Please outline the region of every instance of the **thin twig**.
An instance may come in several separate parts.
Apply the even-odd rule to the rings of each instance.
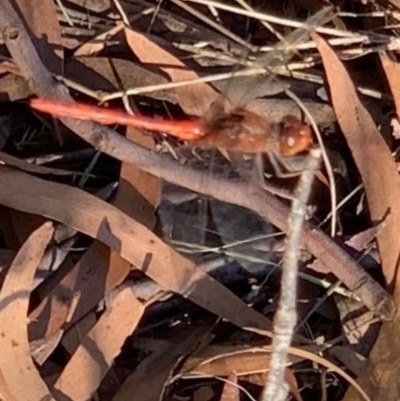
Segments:
[[[149,24],[147,29],[147,33],[150,33],[153,28],[154,22],[155,22],[162,7],[163,0],[158,0],[151,17],[151,20]]]
[[[270,365],[270,370],[265,388],[262,397],[262,401],[285,401],[288,393],[288,386],[284,379],[284,373],[287,362],[288,348],[290,347],[297,318],[296,307],[297,295],[298,262],[300,255],[300,250],[302,230],[307,212],[307,204],[310,194],[314,175],[319,167],[321,155],[321,151],[318,147],[310,150],[310,152],[306,159],[305,171],[301,175],[295,193],[289,218],[285,249],[283,261],[280,298],[278,306],[274,319],[274,335],[272,343],[272,349]]]
[[[66,21],[71,27],[74,26],[74,25],[68,13],[68,12],[64,6],[61,0],[56,0],[56,2],[58,6],[61,11],[61,12],[65,18]]]
[[[335,214],[342,207],[358,192],[364,188],[363,184],[360,184],[355,188],[338,203],[336,207]],[[333,212],[332,210],[318,226],[321,227],[333,216]]]

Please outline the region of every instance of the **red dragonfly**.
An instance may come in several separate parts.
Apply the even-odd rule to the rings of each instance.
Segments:
[[[64,117],[91,120],[105,124],[112,124],[127,125],[156,132],[164,133],[201,147],[215,147],[221,150],[245,154],[266,154],[285,157],[296,155],[308,149],[312,143],[312,136],[311,129],[297,118],[291,115],[287,115],[278,123],[270,122],[265,118],[242,107],[225,107],[226,102],[215,102],[203,118],[196,120],[175,121],[145,117],[88,105],[73,103],[65,103],[49,99],[39,99],[30,100],[30,105],[33,109],[60,117]],[[305,29],[298,29],[277,45],[277,52],[284,53],[282,59],[288,56],[287,48],[304,39]],[[310,26],[316,25],[327,18],[331,19],[331,10],[326,7],[312,17],[305,23]],[[269,64],[265,57],[259,60],[263,66]]]
[[[219,107],[211,107],[209,112],[202,119],[177,121],[152,118],[139,115],[131,115],[127,113],[89,105],[74,103],[61,102],[49,99],[35,98],[30,101],[31,108],[41,112],[48,113],[60,117],[64,117],[96,121],[103,124],[113,124],[126,125],[148,130],[167,134],[200,147],[214,147],[228,151],[248,154],[261,153],[270,153],[280,156],[290,156],[295,155],[309,148],[312,143],[312,134],[310,128],[302,123],[297,117],[289,115],[285,116],[280,123],[272,123],[263,117],[243,108],[234,108],[230,111],[226,111]]]

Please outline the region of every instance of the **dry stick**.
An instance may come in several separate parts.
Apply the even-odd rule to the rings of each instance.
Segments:
[[[288,223],[288,228],[283,259],[280,299],[274,320],[271,360],[269,366],[270,370],[262,396],[262,401],[284,401],[287,396],[289,387],[284,379],[284,373],[287,362],[288,347],[290,347],[297,319],[296,306],[297,290],[296,292],[298,273],[298,263],[300,256],[300,250],[302,229],[307,211],[307,204],[310,194],[314,175],[320,166],[321,150],[317,148],[311,150],[306,160],[305,169],[301,175],[298,184],[296,188]]]
[[[289,209],[274,196],[240,181],[233,181],[214,176],[183,166],[169,158],[158,155],[130,141],[107,128],[95,123],[70,119],[62,119],[63,123],[83,139],[99,150],[121,161],[133,164],[145,171],[172,183],[226,202],[243,206],[253,211],[286,233]],[[332,272],[351,290],[358,296],[367,307],[375,312],[381,319],[392,320],[396,305],[386,291],[363,270],[351,256],[314,225],[306,223],[304,228],[302,245],[325,265],[332,268]],[[21,21],[10,4],[10,0],[1,0],[0,5],[0,32],[3,36],[9,51],[32,90],[40,96],[69,102],[73,101],[64,86],[57,84],[41,61]]]

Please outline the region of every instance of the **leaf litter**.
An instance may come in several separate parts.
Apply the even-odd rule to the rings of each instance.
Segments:
[[[240,227],[227,228],[222,241],[214,224],[236,219],[241,210],[236,206],[225,209],[223,218],[195,220],[199,210],[208,211],[209,196],[234,203],[235,191],[223,181],[212,181],[206,173],[189,175],[194,166],[207,164],[209,150],[190,151],[186,145],[164,136],[150,136],[133,128],[116,127],[131,143],[116,140],[115,133],[87,122],[46,120],[44,126],[29,118],[3,125],[0,194],[4,263],[0,296],[6,302],[0,313],[2,352],[0,360],[0,392],[3,399],[112,399],[166,399],[174,397],[237,399],[244,396],[258,397],[270,371],[270,338],[279,289],[279,267],[285,247],[277,228],[287,232],[288,199],[279,200],[250,190],[250,186],[231,185],[248,196],[237,203],[253,210],[252,217],[240,220],[244,235],[238,235]],[[390,30],[384,31],[387,47],[377,37],[358,34],[347,15],[348,1],[336,10],[335,23],[321,29],[331,47],[315,33],[308,43],[298,42],[294,61],[275,71],[284,76],[290,68],[292,79],[281,78],[294,88],[321,126],[341,199],[362,181],[367,201],[355,194],[339,211],[340,231],[334,240],[315,228],[329,211],[326,185],[315,185],[302,238],[300,289],[307,288],[298,303],[298,322],[284,376],[294,399],[315,399],[321,392],[331,399],[397,399],[397,315],[389,290],[397,304],[398,218],[399,180],[393,153],[397,140],[384,132],[386,110],[398,110],[395,54],[389,54],[397,43]],[[15,14],[10,1],[0,5],[2,30],[11,22],[20,29],[20,37],[6,36],[5,43],[9,51],[8,66],[0,77],[11,98],[25,101],[29,94],[69,101],[66,89],[56,85],[48,72],[56,74],[77,101],[107,102],[106,106],[171,118],[203,115],[219,94],[202,76],[217,76],[235,62],[254,61],[253,48],[274,41],[255,19],[237,21],[237,6],[226,12],[213,5],[224,22],[218,29],[207,27],[195,18],[196,4],[169,2],[158,8],[145,8],[142,2],[121,2],[100,17],[80,5],[74,10],[45,2],[33,10],[25,0],[18,0],[21,14]],[[201,244],[202,254],[182,254],[173,248],[175,227],[187,220],[182,236],[189,238],[197,223],[209,243]],[[352,66],[336,57],[367,59],[366,49],[382,62],[382,84],[370,89],[357,61]],[[300,113],[280,94],[267,98],[260,89],[257,101],[270,117]],[[273,3],[263,13],[280,16],[272,23],[296,25],[309,10],[298,7],[297,14],[286,15]],[[56,271],[40,279],[43,255],[59,255],[63,243],[65,251]],[[88,160],[76,156],[86,146],[72,132],[115,159],[101,155]],[[112,183],[118,182],[118,192],[108,203],[93,194]],[[389,321],[382,325],[374,344],[368,343],[367,328],[380,317]],[[369,309],[350,325],[345,309],[360,310],[363,302]],[[244,58],[241,35],[246,27],[254,38]],[[172,222],[167,237],[160,212],[167,203]],[[356,246],[358,253],[341,246],[357,235],[369,236]],[[28,161],[58,153],[57,161],[38,166]],[[140,339],[159,341],[164,346],[148,351],[140,346]],[[66,70],[61,69],[63,53],[60,44],[77,45],[72,56],[65,51]],[[171,203],[164,195],[164,179],[172,183],[175,201]],[[8,118],[22,106],[2,99]],[[327,83],[328,101],[321,101],[312,93]],[[376,4],[378,15],[396,18],[396,13]],[[34,32],[36,51],[26,40],[26,25]],[[73,239],[64,237],[57,243],[61,226],[69,229]],[[309,269],[312,254],[320,264],[317,275]],[[367,277],[359,266],[368,257],[372,258]],[[163,160],[171,156],[177,160],[172,171]],[[367,364],[355,364],[357,352],[363,353]],[[292,191],[296,179],[278,183]],[[250,79],[244,86],[243,99],[252,91]],[[147,149],[127,156],[135,144]],[[365,19],[366,6],[360,5],[358,20]],[[352,384],[347,394],[336,390],[346,383]],[[133,18],[128,28],[120,22],[128,16]],[[335,379],[328,382],[324,371],[330,371]],[[29,383],[29,395],[19,383]],[[197,84],[181,86],[181,82],[192,80]],[[311,64],[301,63],[304,56],[311,58]],[[188,375],[187,364],[192,364],[193,375]],[[346,291],[354,291],[354,297],[346,298]],[[358,384],[348,373],[359,376]],[[256,387],[248,390],[246,380]],[[74,157],[66,159],[65,149]],[[17,370],[14,359],[22,361]],[[44,14],[49,24],[41,23]],[[38,52],[44,65],[35,58]],[[12,296],[23,291],[22,298]]]

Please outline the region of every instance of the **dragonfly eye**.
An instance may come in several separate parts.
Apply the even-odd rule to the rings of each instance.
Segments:
[[[302,124],[296,117],[290,116],[290,120],[288,117],[282,121],[282,127],[280,139],[280,152],[282,156],[293,156],[306,150],[309,149],[312,144],[312,136],[311,129],[307,126]]]

